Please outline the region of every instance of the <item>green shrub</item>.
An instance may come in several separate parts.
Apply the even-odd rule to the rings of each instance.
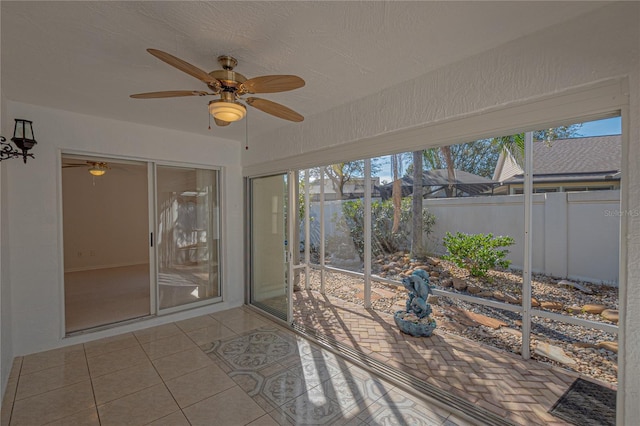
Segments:
[[[391,199],[383,201],[373,201],[371,206],[372,214],[372,251],[373,255],[392,253],[410,248],[410,239],[412,227],[412,206],[411,197],[404,197],[401,203],[400,222],[398,232],[392,233],[394,207]],[[350,235],[353,242],[362,260],[363,259],[364,247],[364,218],[363,201],[359,199],[351,201],[346,201],[342,203],[343,222],[339,225],[344,233]],[[435,222],[435,216],[424,207],[422,211],[423,221],[423,235],[429,235]]]
[[[506,268],[510,265],[511,261],[503,259],[510,252],[505,249],[500,250],[499,248],[514,245],[513,237],[505,236],[494,237],[493,234],[468,234],[457,232],[455,236],[448,232],[443,239],[444,245],[450,253],[442,258],[452,261],[459,267],[464,268],[470,271],[471,275],[477,277],[486,276],[488,269],[498,266]]]

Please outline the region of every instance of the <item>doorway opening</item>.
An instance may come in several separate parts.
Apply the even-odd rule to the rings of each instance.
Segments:
[[[62,184],[65,300],[65,332],[70,333],[151,315],[148,188],[147,163],[80,156],[62,155]]]

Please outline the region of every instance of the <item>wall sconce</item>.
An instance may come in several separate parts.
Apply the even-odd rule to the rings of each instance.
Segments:
[[[14,135],[11,139],[18,149],[14,149],[8,142],[7,144],[5,137],[0,136],[0,143],[1,147],[0,152],[0,161],[11,158],[17,158],[22,157],[25,164],[27,161],[27,157],[34,158],[33,154],[27,152],[37,143],[34,137],[31,121],[22,119],[15,119]]]

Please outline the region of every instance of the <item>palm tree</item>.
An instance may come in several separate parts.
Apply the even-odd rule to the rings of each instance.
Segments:
[[[396,233],[399,227],[401,214],[402,183],[399,177],[399,172],[403,166],[401,166],[402,160],[402,154],[393,154],[391,157],[391,164],[393,177],[392,196],[394,211],[393,224],[392,229],[392,233]]]
[[[423,213],[423,151],[419,150],[413,152],[413,187],[412,210],[412,233],[411,256],[413,258],[420,258],[424,256],[422,219]]]

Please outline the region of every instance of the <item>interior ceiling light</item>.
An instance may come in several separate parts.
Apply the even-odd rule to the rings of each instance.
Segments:
[[[209,103],[209,112],[214,118],[226,122],[233,122],[238,121],[244,118],[246,114],[246,108],[238,102],[232,101],[221,100],[214,100]]]
[[[101,176],[105,174],[107,168],[106,163],[103,163],[97,162],[93,164],[93,166],[88,169],[89,173],[94,176]]]

